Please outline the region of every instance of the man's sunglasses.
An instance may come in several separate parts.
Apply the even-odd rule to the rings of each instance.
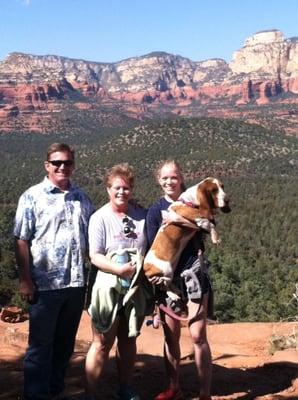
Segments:
[[[69,167],[73,166],[74,162],[73,160],[48,160],[49,163],[56,167],[61,167],[61,166],[63,163],[65,167]]]

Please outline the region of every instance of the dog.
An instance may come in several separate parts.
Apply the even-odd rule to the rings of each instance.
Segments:
[[[177,202],[175,202],[169,207],[169,211],[173,211],[184,218],[186,221],[183,226],[178,223],[171,223],[165,227],[161,226],[144,260],[144,271],[147,278],[160,277],[160,281],[167,286],[171,282],[181,254],[187,243],[194,235],[197,230],[202,229],[210,233],[212,242],[216,244],[220,244],[220,240],[215,229],[215,213],[218,208],[225,213],[230,212],[229,199],[224,190],[223,184],[220,180],[213,177],[209,177],[183,192]]]

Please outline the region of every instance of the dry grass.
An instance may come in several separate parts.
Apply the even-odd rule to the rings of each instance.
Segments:
[[[292,333],[284,334],[279,334],[275,333],[270,337],[269,344],[269,353],[272,355],[277,351],[288,349],[292,348],[298,350],[298,333],[296,329],[296,327],[294,327]]]

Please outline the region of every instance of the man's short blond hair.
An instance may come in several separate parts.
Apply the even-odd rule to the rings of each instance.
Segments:
[[[49,161],[51,154],[57,152],[68,152],[71,156],[74,161],[74,156],[75,152],[73,148],[67,144],[65,143],[52,143],[47,150],[47,161]]]

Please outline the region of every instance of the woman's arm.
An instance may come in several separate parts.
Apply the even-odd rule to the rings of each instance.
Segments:
[[[136,264],[132,262],[129,262],[123,265],[120,265],[108,258],[103,254],[90,252],[90,257],[92,264],[96,266],[99,269],[104,272],[113,274],[118,276],[122,278],[132,278],[134,274],[136,271]]]
[[[178,214],[174,211],[174,210],[170,209],[169,210],[164,216],[162,221],[162,225],[165,227],[171,224],[176,224],[184,227],[188,227],[192,228],[197,229],[197,226],[193,223],[189,221],[189,220]]]
[[[154,205],[149,208],[146,219],[146,230],[148,243],[149,247],[151,246],[153,242],[158,230],[160,227],[162,221],[160,209],[155,205]]]

